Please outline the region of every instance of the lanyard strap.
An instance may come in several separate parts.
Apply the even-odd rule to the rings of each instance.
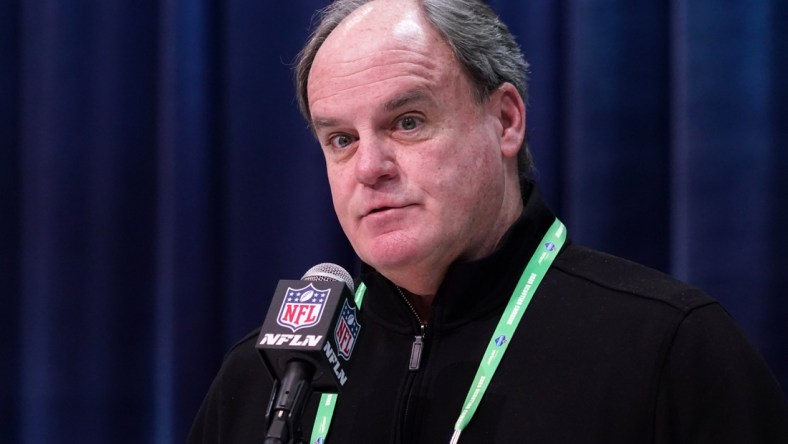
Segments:
[[[488,386],[499,365],[512,337],[520,322],[536,290],[566,240],[566,228],[557,218],[542,240],[528,263],[488,344],[454,429],[450,444],[456,444],[459,440],[461,433],[468,424],[475,413]]]
[[[321,397],[312,431],[310,443],[317,444],[324,444],[336,404],[337,394],[333,393],[324,393]],[[356,306],[360,311],[367,287],[363,282],[360,282],[354,296]]]
[[[566,228],[557,218],[544,237],[526,266],[503,314],[488,344],[454,429],[450,444],[457,444],[461,434],[474,415],[486,391],[490,381],[498,367],[513,335],[519,324],[537,288],[566,240]],[[311,437],[310,444],[324,444],[336,404],[337,394],[322,394]],[[367,287],[362,282],[355,294],[356,305],[360,308]]]

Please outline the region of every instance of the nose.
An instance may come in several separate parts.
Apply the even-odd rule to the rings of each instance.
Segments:
[[[357,150],[355,154],[355,171],[356,179],[361,183],[373,187],[397,177],[397,166],[395,154],[392,146],[383,138],[379,138],[372,135],[363,135],[359,138]]]

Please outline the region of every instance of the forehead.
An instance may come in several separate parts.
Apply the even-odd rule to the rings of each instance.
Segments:
[[[369,100],[379,98],[386,101],[385,95],[396,93],[396,88],[432,90],[452,81],[461,71],[449,46],[438,32],[423,17],[418,6],[409,1],[403,2],[386,0],[372,2],[358,9],[341,23],[328,37],[315,56],[309,76],[307,87],[310,108],[314,113],[329,104],[333,104],[349,98],[357,98],[362,95]]]

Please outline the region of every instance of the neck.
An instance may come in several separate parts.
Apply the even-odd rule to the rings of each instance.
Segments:
[[[421,324],[425,325],[428,321],[431,311],[432,302],[434,298],[434,295],[418,295],[398,286],[396,286],[402,296],[413,310],[415,313]]]
[[[401,268],[379,271],[403,290],[404,296],[421,319],[426,321],[429,317],[433,300],[451,264],[456,261],[470,261],[480,259],[492,253],[498,246],[503,236],[520,216],[523,210],[523,204],[518,181],[514,180],[507,189],[502,208],[496,223],[491,226],[486,241],[475,244],[477,248],[472,252],[458,256],[441,258],[442,260],[425,263],[415,263]]]

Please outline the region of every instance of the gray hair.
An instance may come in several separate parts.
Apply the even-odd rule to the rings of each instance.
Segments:
[[[419,0],[424,16],[446,40],[473,86],[473,93],[477,103],[483,103],[501,85],[506,82],[513,84],[525,102],[527,102],[527,90],[526,75],[528,66],[516,41],[506,26],[483,0]],[[373,0],[337,0],[318,13],[318,24],[296,60],[296,90],[299,107],[307,122],[311,121],[307,90],[308,77],[316,54],[330,33],[348,16],[356,9]],[[526,134],[518,156],[518,166],[522,188],[529,183],[534,172],[533,160],[528,146]]]

